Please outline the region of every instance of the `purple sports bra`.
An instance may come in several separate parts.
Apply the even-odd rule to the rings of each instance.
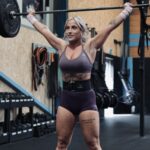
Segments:
[[[65,49],[61,56],[59,62],[60,67],[62,72],[65,73],[72,73],[70,74],[79,73],[87,73],[91,72],[92,68],[92,63],[91,63],[89,58],[85,51],[86,50],[82,50],[81,54],[76,58],[71,60],[68,59],[65,54],[66,50]]]

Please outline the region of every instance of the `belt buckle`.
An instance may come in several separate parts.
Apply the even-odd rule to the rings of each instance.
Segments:
[[[69,83],[70,84],[72,84],[76,82],[74,80],[70,80]]]
[[[74,87],[75,85],[75,81],[74,80],[70,80],[69,83],[69,88],[71,91],[75,91]]]

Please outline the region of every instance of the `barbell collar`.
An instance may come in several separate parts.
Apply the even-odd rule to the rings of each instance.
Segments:
[[[45,11],[39,11],[34,13],[37,14],[47,14],[60,13],[75,12],[90,11],[106,10],[123,9],[124,9],[124,6],[117,6],[111,7],[113,6],[107,6],[109,7],[104,7],[90,8],[77,9],[63,10],[59,10]],[[25,16],[29,14],[26,12],[21,13],[17,13],[13,12],[13,14],[11,11],[10,15],[15,16]],[[150,4],[138,4],[136,5],[131,6],[134,8],[146,7],[149,7],[150,5]]]

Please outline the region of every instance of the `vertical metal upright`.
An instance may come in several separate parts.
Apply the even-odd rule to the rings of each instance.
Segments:
[[[144,136],[144,128],[145,124],[144,119],[144,113],[145,97],[145,77],[144,79],[145,75],[145,61],[144,57],[145,57],[144,47],[145,49],[144,40],[145,42],[144,38],[144,34],[143,21],[142,12],[141,14],[141,29],[140,42],[139,40],[140,44],[139,43],[140,47],[139,48],[140,52],[139,50],[140,60],[140,68],[139,66],[140,72],[140,86],[141,84],[140,89],[140,136]]]
[[[59,37],[63,37],[64,35],[64,26],[65,22],[68,17],[67,13],[58,13],[60,14],[55,13],[54,16],[54,23],[53,21],[54,25],[53,23],[54,30],[54,34],[55,32],[58,36]],[[54,0],[54,10],[60,10],[67,9],[68,7],[68,0]]]
[[[140,129],[139,127],[140,136],[144,136],[145,132],[145,120],[144,115],[145,99],[145,39],[146,31],[145,33],[146,29],[146,18],[147,8],[145,7],[141,7],[139,8],[140,10],[140,37],[139,42],[138,53],[140,57],[140,63],[139,67],[140,73]],[[137,0],[137,3],[140,4],[144,4],[148,3],[148,0]]]

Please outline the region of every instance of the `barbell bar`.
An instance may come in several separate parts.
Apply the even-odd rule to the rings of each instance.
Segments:
[[[20,13],[20,10],[18,5],[17,0],[1,0],[0,3],[0,35],[4,37],[15,37],[18,33],[20,29],[21,21],[20,15],[21,16],[25,16],[29,13],[26,12]],[[61,10],[43,11],[35,12],[35,14],[44,14],[61,13],[77,12],[88,11],[107,10],[122,9],[124,9],[124,6],[117,6],[113,7],[109,6],[107,7],[102,7],[92,8],[74,9],[66,10]],[[131,6],[134,8],[145,7],[149,7],[150,5],[150,4],[140,4],[136,5]]]
[[[92,11],[105,10],[109,10],[120,9],[124,9],[124,6],[110,6],[106,7],[103,7],[89,8],[76,9],[64,10],[57,10],[47,11],[43,11],[35,12],[35,14],[46,14],[61,13],[76,12],[88,11]],[[10,12],[10,15],[15,16],[25,16],[29,14],[26,12],[20,13]],[[131,6],[134,8],[146,7],[149,7],[150,5],[150,4],[138,4],[136,5]]]

